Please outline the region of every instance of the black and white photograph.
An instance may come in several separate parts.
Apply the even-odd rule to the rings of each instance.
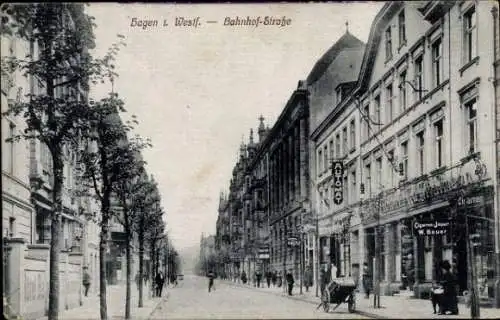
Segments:
[[[84,2],[1,3],[1,51],[2,289],[4,319],[28,320],[303,319],[500,319],[500,26],[498,0],[433,0],[429,1],[239,2],[212,3]]]

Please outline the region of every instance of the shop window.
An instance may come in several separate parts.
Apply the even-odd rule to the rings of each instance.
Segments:
[[[473,60],[477,55],[477,41],[476,18],[476,12],[475,7],[470,8],[463,16],[463,48],[464,64],[465,64]]]

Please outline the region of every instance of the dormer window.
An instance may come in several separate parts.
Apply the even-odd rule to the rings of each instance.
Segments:
[[[340,85],[338,88],[337,86],[336,93],[336,105],[338,105],[342,100],[342,89]]]

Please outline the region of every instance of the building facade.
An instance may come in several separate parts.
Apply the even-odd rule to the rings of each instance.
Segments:
[[[326,53],[325,53],[312,70],[308,78],[308,85],[310,92],[311,132],[311,167],[313,187],[312,192],[312,205],[317,221],[318,242],[313,246],[314,250],[314,273],[318,275],[318,267],[326,265],[330,266],[334,265],[337,271],[335,277],[350,276],[353,268],[359,270],[359,262],[354,258],[358,253],[355,246],[351,246],[356,240],[349,237],[346,233],[354,219],[351,205],[355,203],[358,197],[356,192],[349,192],[358,179],[356,169],[359,158],[359,137],[357,133],[359,126],[359,114],[354,103],[347,98],[355,85],[358,76],[365,47],[365,44],[347,31]],[[342,163],[342,172],[338,173],[333,170],[335,163]],[[311,239],[313,239],[315,229],[310,228],[311,232]]]
[[[353,144],[358,145],[343,161],[343,195],[350,222],[344,224],[331,222],[349,244],[351,266],[367,264],[383,294],[392,294],[401,290],[413,290],[417,298],[428,294],[432,281],[439,278],[439,261],[449,260],[457,276],[460,295],[473,284],[482,300],[493,300],[495,288],[495,255],[498,251],[498,211],[494,210],[496,169],[495,138],[496,119],[492,116],[499,105],[490,79],[494,79],[495,51],[498,3],[469,1],[455,2],[433,1],[429,2],[390,2],[384,6],[373,21],[358,75],[351,91],[331,113],[330,119],[313,139],[319,141],[330,132],[346,133],[354,122]],[[314,166],[318,175],[327,170],[319,152],[325,152],[321,145],[316,147]],[[321,207],[326,190],[319,189],[315,197],[318,211],[329,211]],[[332,216],[343,217],[340,208]],[[345,256],[340,249],[332,255]],[[326,198],[335,202],[335,193]]]
[[[13,141],[8,139],[12,139],[18,134],[23,132],[26,127],[25,118],[12,116],[2,116],[2,222],[3,228],[2,233],[4,238],[24,238],[27,243],[36,243],[36,217],[34,207],[31,201],[30,172],[30,142],[26,140]],[[8,110],[8,104],[25,99],[24,95],[29,92],[29,81],[18,72],[9,75],[3,68],[1,84],[1,107],[2,113]],[[26,56],[29,52],[29,43],[13,36],[1,36],[2,56]]]
[[[303,270],[305,266],[304,255],[304,247],[308,247],[303,226],[307,215],[310,210],[309,197],[310,187],[309,164],[309,108],[306,81],[299,81],[298,87],[292,94],[275,124],[270,131],[267,138],[269,145],[269,221],[271,240],[271,262],[272,268],[284,275],[289,271],[293,273],[295,279],[302,279]]]

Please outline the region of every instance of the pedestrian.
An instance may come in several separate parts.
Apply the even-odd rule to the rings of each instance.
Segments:
[[[313,275],[311,270],[309,266],[307,266],[305,271],[304,274],[304,284],[307,292],[309,291],[309,287],[312,287],[313,283]]]
[[[275,269],[272,273],[272,277],[271,279],[273,287],[277,286],[276,285],[277,279],[277,273]]]
[[[147,286],[148,280],[149,277],[147,273],[145,272],[143,275],[143,282],[145,286]]]
[[[269,269],[266,273],[266,277],[267,287],[270,288],[271,281],[272,277],[272,273]]]
[[[260,270],[257,270],[256,273],[255,277],[256,275],[257,288],[260,288],[260,283],[262,278],[262,274]]]
[[[435,281],[432,283],[431,292],[431,300],[433,308],[433,312],[434,314],[439,313],[441,313],[442,308],[441,305],[441,299],[442,295],[444,292],[443,288],[437,283]],[[437,306],[438,308],[438,313],[437,310]]]
[[[278,288],[279,286],[280,288],[283,284],[283,279],[281,271],[279,271],[277,277]]]
[[[455,276],[450,272],[451,266],[448,260],[444,260],[440,265],[441,271],[442,269],[442,274],[440,283],[443,288],[443,293],[440,298],[441,306],[439,314],[443,315],[449,312],[453,315],[458,315],[458,302],[456,288],[456,281]]]
[[[156,286],[156,295],[157,297],[161,297],[162,293],[163,283],[164,285],[164,280],[165,280],[163,275],[161,271],[159,271],[156,276],[155,280]]]
[[[286,279],[288,286],[288,295],[291,296],[292,296],[292,292],[294,284],[294,278],[292,273],[290,269],[286,275]]]
[[[241,280],[243,284],[246,284],[247,282],[247,277],[245,271],[243,270],[241,274]]]
[[[365,291],[365,298],[368,299],[370,294],[372,282],[372,279],[370,271],[367,263],[365,262],[363,266],[363,280],[362,278],[363,283],[363,287]]]
[[[328,265],[329,264],[324,264],[322,269],[321,270],[321,276],[320,274],[321,284],[320,282],[321,293],[323,293],[324,292],[326,287],[330,284],[331,280],[331,271]]]
[[[215,290],[214,282],[215,274],[210,270],[208,273],[207,278],[208,276],[209,281],[208,288],[208,292],[212,292],[211,291],[213,287],[213,290]]]
[[[85,266],[83,272],[83,280],[82,278],[83,285],[85,289],[85,290],[84,294],[86,298],[88,296],[88,292],[91,284],[91,278],[89,273],[88,272],[88,267]]]

